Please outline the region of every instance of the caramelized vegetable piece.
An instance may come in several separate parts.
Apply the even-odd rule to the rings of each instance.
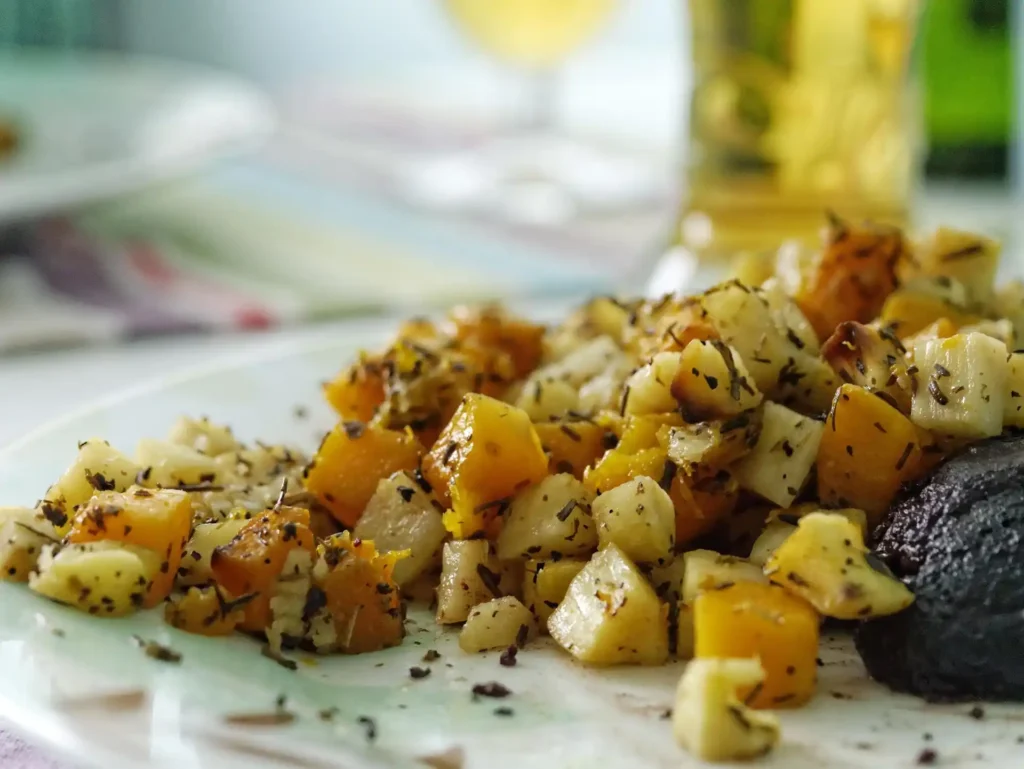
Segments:
[[[644,449],[660,447],[664,447],[667,443],[667,437],[671,428],[684,426],[685,422],[678,413],[628,416],[622,424],[620,437],[616,447],[618,451],[629,454],[636,453]]]
[[[659,448],[644,449],[631,454],[623,451],[620,447],[609,451],[592,467],[587,470],[584,477],[584,484],[595,493],[603,493],[638,476],[648,476],[660,479],[665,467],[666,459],[666,450]]]
[[[827,339],[843,321],[868,322],[877,316],[887,298],[897,286],[896,268],[905,255],[905,246],[901,232],[894,228],[867,225],[856,227],[843,222],[834,222],[828,241],[812,273],[794,299],[815,330],[820,340]]]
[[[595,422],[562,420],[554,422],[536,423],[534,428],[549,459],[548,470],[550,474],[569,473],[582,480],[585,469],[592,464],[604,453],[609,434],[608,430]]]
[[[735,477],[728,471],[720,470],[716,472],[699,471],[692,475],[677,473],[670,483],[669,494],[675,506],[676,518],[676,547],[681,548],[708,531],[731,514],[739,500],[739,486]]]
[[[851,507],[862,509],[868,514],[870,527],[876,525],[903,484],[917,473],[921,455],[918,430],[906,417],[882,399],[860,387],[848,384],[838,390],[818,448],[817,467],[818,495],[824,506]]]
[[[71,543],[84,543],[105,540],[118,541],[148,549],[161,557],[159,573],[147,593],[144,604],[148,609],[165,599],[171,592],[182,555],[189,538],[193,508],[185,492],[170,489],[153,490],[132,487],[125,492],[106,491],[96,494],[90,502],[79,510],[67,535],[67,541]]]
[[[172,626],[186,632],[208,636],[221,636],[230,635],[244,619],[244,612],[237,602],[232,602],[218,593],[218,587],[215,585],[203,587],[192,587],[184,594],[173,598],[165,604],[164,615],[165,621]]]
[[[380,363],[364,357],[360,362],[340,372],[336,378],[324,384],[323,388],[325,398],[343,420],[365,422],[370,421],[385,398],[385,383]]]
[[[548,631],[555,641],[581,662],[600,665],[619,664],[662,664],[668,657],[667,610],[643,575],[618,547],[611,545],[597,553],[572,581],[565,597],[548,619]]]
[[[679,682],[672,714],[674,736],[677,742],[697,757],[706,761],[736,761],[753,759],[767,754],[779,740],[780,728],[778,719],[774,714],[757,712],[748,708],[737,695],[738,691],[749,691],[763,681],[765,674],[760,663],[752,659],[697,659],[689,663]]]
[[[320,653],[334,650],[353,654],[380,650],[399,644],[404,636],[403,614],[399,590],[393,578],[395,565],[406,554],[398,552],[378,554],[372,542],[351,539],[349,532],[326,539],[317,549],[318,559],[313,571],[314,589],[319,591],[325,604],[319,616],[310,621],[315,630],[311,633],[314,644]]]
[[[751,410],[726,420],[716,420],[685,425],[677,428],[671,428],[667,436],[666,446],[669,458],[688,474],[692,474],[701,469],[724,468],[747,454],[756,445],[761,429],[761,410]]]
[[[315,539],[309,527],[309,512],[303,508],[283,507],[276,510],[269,510],[248,522],[230,542],[215,549],[211,558],[211,568],[215,581],[236,598],[252,594],[258,595],[245,606],[245,621],[240,625],[243,630],[260,631],[268,627],[271,617],[270,605],[276,581],[284,569],[291,551],[298,548],[312,554],[315,547]]]
[[[547,476],[548,461],[539,439],[528,416],[521,410],[484,395],[471,394],[466,397],[423,462],[423,472],[437,494],[449,492],[452,509],[444,515],[445,527],[457,538],[468,538],[481,532],[495,537],[501,525],[500,514],[514,494]]]
[[[358,422],[343,422],[326,435],[311,463],[305,472],[306,488],[343,524],[350,527],[355,526],[382,479],[400,471],[412,471],[417,467],[422,449],[416,438],[409,432],[400,432]]]
[[[507,314],[498,307],[491,306],[475,309],[460,307],[452,311],[451,317],[455,327],[455,338],[461,342],[470,342],[482,347],[495,347],[508,354],[514,363],[516,378],[524,377],[537,367],[541,357],[544,327]]]
[[[773,581],[812,604],[821,614],[839,619],[865,619],[897,613],[910,605],[915,598],[904,584],[895,578],[881,560],[865,547],[861,529],[842,514],[812,513],[801,518],[797,529],[782,543],[765,564],[764,572]]]
[[[880,329],[853,322],[845,322],[837,327],[835,332],[823,345],[822,354],[843,381],[878,392],[903,413],[908,414],[910,410],[913,383],[907,371],[906,348],[889,328]]]
[[[695,654],[697,658],[758,658],[765,672],[765,678],[756,688],[738,692],[744,702],[756,708],[798,707],[812,698],[815,688],[820,618],[810,605],[777,586],[750,582],[738,582],[732,585],[699,594],[694,601]]]

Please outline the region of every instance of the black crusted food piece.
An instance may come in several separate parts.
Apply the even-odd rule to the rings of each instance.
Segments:
[[[903,613],[865,623],[856,632],[856,646],[871,676],[897,690],[910,692],[932,700],[1024,700],[1024,436],[1006,436],[974,444],[941,466],[927,480],[907,492],[893,507],[876,533],[878,554],[917,596],[913,605]]]

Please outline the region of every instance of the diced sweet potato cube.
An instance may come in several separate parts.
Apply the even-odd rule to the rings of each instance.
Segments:
[[[739,497],[739,487],[734,477],[725,470],[712,473],[699,473],[693,477],[677,472],[669,489],[669,495],[673,501],[676,513],[676,547],[680,548],[711,529],[733,512]]]
[[[525,376],[536,368],[541,358],[544,327],[506,314],[498,308],[490,307],[471,309],[462,307],[454,310],[451,315],[455,328],[455,337],[461,342],[468,342],[486,348],[496,348],[508,354],[514,363],[517,379]]]
[[[845,383],[837,393],[818,448],[817,475],[819,499],[827,506],[862,508],[868,515],[871,528],[877,524],[901,486],[916,473],[922,455],[918,429],[910,420],[881,398],[861,387]]]
[[[326,435],[306,472],[306,487],[342,524],[351,527],[357,523],[380,481],[399,471],[412,471],[417,467],[422,449],[417,439],[408,431],[395,431],[359,422],[342,422]]]
[[[600,494],[639,476],[645,476],[660,479],[665,468],[667,454],[665,449],[656,447],[643,449],[634,453],[627,453],[618,448],[609,451],[593,466],[585,474],[584,485],[589,489]]]
[[[358,363],[339,373],[336,378],[324,384],[324,395],[326,399],[343,420],[367,422],[373,418],[379,405],[385,400],[385,386],[382,368],[377,362],[366,360]]]
[[[170,600],[165,606],[164,616],[167,623],[176,628],[191,633],[208,636],[221,636],[230,635],[244,619],[244,612],[242,608],[219,593],[216,585],[202,587],[192,587],[184,594]]]
[[[249,521],[229,543],[216,548],[211,559],[211,568],[215,580],[235,598],[253,594],[258,595],[245,605],[245,621],[239,626],[245,630],[257,631],[266,629],[271,617],[270,606],[271,592],[276,579],[280,576],[291,551],[297,547],[312,553],[315,547],[315,539],[309,527],[309,511],[301,508],[283,507],[276,510],[269,510]]]
[[[322,643],[314,633],[313,640],[319,652],[335,650],[352,654],[373,651],[397,645],[405,635],[399,589],[392,576],[395,564],[405,553],[378,554],[372,542],[352,539],[347,531],[325,540],[318,548],[319,559],[314,571],[315,589],[322,591],[324,607],[333,626],[333,642],[326,637]]]
[[[815,690],[820,618],[809,604],[777,586],[750,582],[738,582],[733,585],[699,594],[694,603],[695,654],[697,658],[759,658],[766,674],[764,681],[753,691],[741,693],[741,699],[754,707],[770,709],[801,706],[812,697]]]
[[[510,405],[481,394],[468,394],[423,461],[423,473],[439,496],[447,489],[452,507],[445,515],[445,527],[458,538],[468,538],[482,531],[496,537],[502,508],[513,494],[545,477],[548,470],[548,460],[535,429],[526,413]]]
[[[894,228],[870,226],[855,227],[843,222],[835,222],[827,244],[814,270],[795,297],[796,302],[815,330],[820,341],[827,339],[839,323],[852,320],[865,323],[875,318],[897,285],[896,268],[906,252],[901,232]]]
[[[67,538],[70,543],[84,543],[105,540],[118,541],[152,550],[161,558],[159,573],[147,593],[144,605],[148,607],[154,606],[170,594],[182,555],[190,535],[192,507],[187,493],[172,489],[154,490],[133,487],[124,492],[108,491],[99,492],[76,514]]]
[[[562,473],[571,473],[576,477],[582,479],[585,469],[594,463],[604,453],[609,432],[603,427],[595,423],[584,421],[560,421],[554,422],[537,423],[534,426],[542,445],[549,457],[549,472],[553,474]]]

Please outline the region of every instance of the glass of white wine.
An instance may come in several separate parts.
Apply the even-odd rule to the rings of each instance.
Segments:
[[[528,100],[513,123],[466,150],[445,157],[418,171],[416,185],[419,198],[453,207],[483,209],[507,218],[535,224],[558,225],[588,211],[620,206],[642,185],[642,173],[634,163],[559,132],[555,117],[557,72],[566,59],[600,31],[616,10],[617,0],[441,0],[442,8],[465,38],[486,54],[518,70],[527,88]]]

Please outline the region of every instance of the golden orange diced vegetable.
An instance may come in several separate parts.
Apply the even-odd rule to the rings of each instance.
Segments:
[[[837,393],[818,449],[817,468],[818,495],[825,506],[860,508],[868,514],[870,528],[877,524],[904,482],[915,474],[921,458],[920,431],[909,419],[881,398],[861,387],[845,383]]]
[[[168,489],[154,490],[133,487],[124,492],[106,491],[97,493],[75,516],[66,540],[71,543],[84,543],[105,540],[117,541],[148,549],[160,558],[160,569],[146,595],[144,607],[152,607],[170,595],[182,555],[189,538],[192,518],[192,505],[186,492]]]
[[[636,453],[642,450],[659,446],[659,436],[663,436],[666,446],[668,432],[673,427],[681,427],[684,423],[682,417],[677,413],[665,413],[667,414],[633,415],[627,417],[623,425],[619,441],[616,447],[618,451],[628,454]]]
[[[764,681],[752,691],[740,692],[741,699],[756,708],[798,707],[806,702],[814,695],[820,618],[808,603],[777,586],[750,582],[739,582],[728,587],[699,594],[694,603],[695,658],[759,658],[766,675]]]
[[[319,651],[335,650],[353,654],[379,650],[399,644],[405,634],[399,589],[393,578],[394,565],[405,553],[378,554],[372,542],[354,539],[346,532],[325,540],[318,548],[319,561],[314,570],[315,589],[321,590],[327,615],[333,626],[333,640],[322,644],[314,633],[313,639]]]
[[[695,476],[688,476],[684,473],[677,473],[670,486],[669,494],[673,501],[676,513],[676,547],[680,548],[711,529],[720,521],[724,520],[735,509],[739,496],[739,485],[731,474],[724,470],[710,473],[699,473]]]
[[[639,476],[646,476],[661,480],[666,465],[667,453],[665,449],[656,447],[639,450],[635,453],[627,453],[619,448],[610,450],[593,466],[585,473],[584,484],[588,489],[600,494]]]
[[[257,631],[266,629],[271,619],[270,602],[275,581],[281,574],[291,551],[298,548],[312,553],[315,547],[315,538],[309,526],[309,512],[303,508],[283,507],[275,510],[268,510],[248,522],[230,542],[215,549],[211,559],[211,568],[215,581],[236,598],[252,594],[258,594],[245,605],[245,618],[240,627],[245,630]]]
[[[884,326],[892,326],[901,339],[911,336],[941,321],[958,329],[963,326],[979,322],[981,318],[962,309],[937,296],[902,288],[890,296],[880,310],[879,320]]]
[[[423,461],[423,473],[439,496],[448,493],[452,509],[445,514],[445,527],[458,538],[468,538],[481,532],[495,537],[500,526],[500,513],[512,494],[546,477],[548,470],[548,460],[535,429],[526,413],[515,407],[482,394],[468,394]]]
[[[363,360],[338,374],[336,378],[324,384],[324,395],[326,399],[343,420],[370,421],[385,398],[385,382],[382,368],[378,361]]]
[[[459,307],[450,314],[455,327],[455,338],[461,342],[469,342],[485,348],[492,347],[501,350],[509,355],[514,363],[516,377],[523,377],[535,369],[541,359],[544,327],[507,314],[499,308],[491,306],[475,309]]]
[[[186,632],[208,636],[221,636],[230,635],[244,619],[244,610],[218,593],[218,587],[213,585],[204,587],[192,587],[183,595],[173,598],[165,605],[164,615],[166,623]]]
[[[558,421],[554,422],[535,423],[534,428],[549,459],[549,472],[553,474],[562,473],[570,473],[581,479],[586,468],[592,464],[604,453],[609,432],[598,424],[585,421]]]
[[[335,427],[324,439],[306,472],[306,487],[342,524],[351,527],[357,523],[380,480],[400,471],[413,471],[417,466],[423,450],[415,436],[409,431],[390,430],[360,422],[343,422]]]
[[[832,226],[828,241],[813,271],[794,298],[821,340],[828,338],[840,322],[853,320],[865,323],[877,316],[887,298],[897,286],[896,267],[904,257],[905,246],[902,234],[898,229],[873,225],[855,226],[836,221]]]

